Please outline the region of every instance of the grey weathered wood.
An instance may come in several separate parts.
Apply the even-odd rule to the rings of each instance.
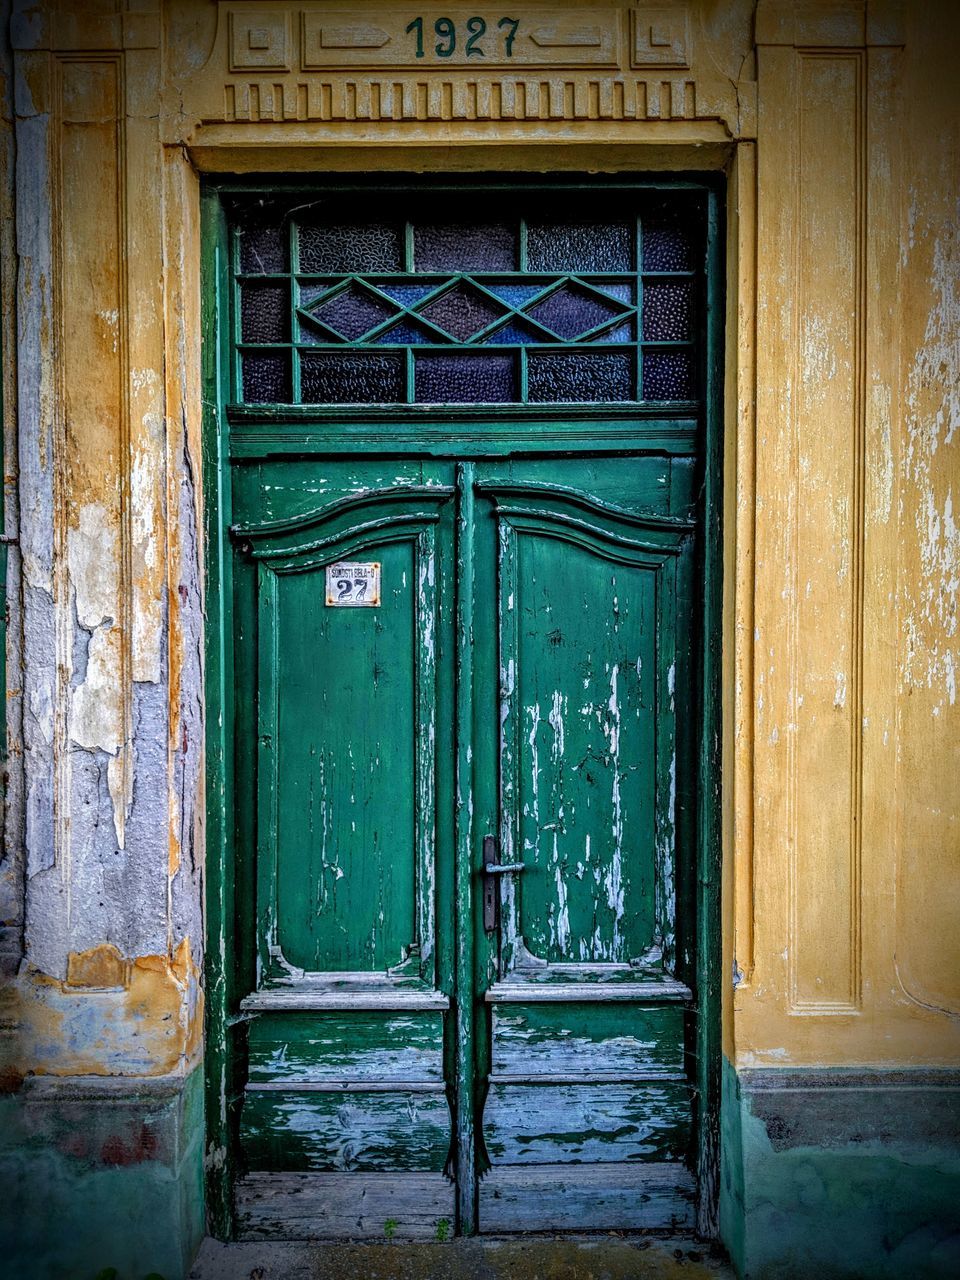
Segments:
[[[401,988],[363,989],[330,989],[293,986],[286,988],[266,988],[249,994],[240,1001],[241,1011],[248,1012],[271,1010],[331,1010],[348,1011],[353,1010],[388,1011],[445,1010],[449,1008],[450,1000],[439,991],[411,990]]]
[[[239,1180],[235,1188],[238,1232],[242,1239],[277,1238],[291,1240],[357,1239],[428,1240],[451,1234],[454,1215],[454,1186],[442,1173],[252,1173]]]
[[[443,1170],[450,1147],[451,1117],[444,1092],[390,1091],[337,1092],[291,1089],[280,1091],[246,1090],[239,1128],[248,1168],[261,1170],[342,1171]]]
[[[484,1110],[484,1139],[493,1163],[518,1164],[621,1161],[644,1159],[667,1159],[686,1149],[689,1139],[691,1112],[688,1086],[681,1082],[660,1081],[655,1084],[593,1084],[573,1085],[491,1084]]]
[[[671,1078],[683,1072],[683,1009],[680,1005],[619,1007],[615,1011],[593,1003],[572,1006],[536,1004],[532,1007],[496,1004],[492,1013],[492,1075],[497,1078],[516,1076],[570,1077],[583,1081],[587,1078],[625,1078],[660,1076]]]
[[[482,1177],[479,1190],[479,1218],[481,1230],[488,1232],[538,1231],[547,1230],[648,1229],[670,1230],[691,1228],[694,1221],[695,1183],[690,1171],[682,1164],[654,1163],[631,1165],[614,1164],[514,1166],[496,1165]]]
[[[692,998],[692,992],[685,984],[673,979],[648,980],[631,983],[582,983],[525,981],[521,982],[509,981],[495,984],[486,991],[485,1000],[490,1003],[596,1002],[689,1002]]]
[[[443,1081],[443,1014],[437,1010],[412,1012],[355,1010],[318,1012],[268,1011],[251,1020],[248,1036],[249,1083],[301,1084],[309,1082],[346,1081],[380,1082],[386,1085],[402,1081]]]

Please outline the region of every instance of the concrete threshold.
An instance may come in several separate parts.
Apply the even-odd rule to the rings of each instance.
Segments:
[[[188,1280],[662,1280],[734,1280],[734,1272],[716,1250],[687,1238],[600,1236],[584,1237],[540,1237],[465,1239],[425,1244],[395,1243],[357,1244],[310,1242],[251,1242],[224,1244],[209,1238],[204,1241]]]

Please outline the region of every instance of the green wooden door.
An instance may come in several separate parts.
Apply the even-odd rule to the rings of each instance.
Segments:
[[[708,402],[703,341],[707,191],[609,190],[599,219],[594,193],[534,191],[497,199],[508,215],[479,221],[473,192],[389,193],[388,212],[371,219],[369,194],[211,195],[207,246],[221,306],[219,473],[228,475],[216,575],[229,598],[218,656],[229,673],[220,797],[229,819],[219,894],[222,944],[210,995],[223,1175],[211,1194],[242,1235],[441,1238],[459,1232],[692,1226],[699,1170],[709,1158],[709,935],[703,626]]]

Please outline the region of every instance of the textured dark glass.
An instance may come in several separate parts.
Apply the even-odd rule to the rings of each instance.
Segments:
[[[544,343],[555,342],[555,340],[535,326],[520,319],[514,319],[496,330],[491,334],[481,340],[481,344],[512,344],[523,345],[533,343]]]
[[[591,339],[591,343],[626,343],[635,341],[634,324],[632,320],[628,320],[607,330]]]
[[[515,307],[519,307],[530,301],[545,289],[552,282],[548,281],[535,284],[529,284],[509,282],[489,282],[485,280],[484,284],[487,289],[509,305]]]
[[[610,351],[602,353],[531,353],[528,362],[528,399],[532,402],[606,402],[635,400],[633,352]]]
[[[396,313],[396,308],[388,302],[352,283],[347,288],[313,310],[313,314],[326,325],[350,341],[356,340]]]
[[[634,305],[634,285],[629,283],[603,282],[601,283],[594,283],[594,287],[607,295],[627,304]]]
[[[688,400],[694,398],[693,356],[689,351],[670,351],[666,352],[645,352],[643,359],[643,399],[648,400]]]
[[[503,315],[504,308],[468,285],[460,283],[420,309],[420,314],[460,341],[465,341]]]
[[[380,290],[404,306],[412,306],[436,288],[442,282],[422,283],[393,282],[383,283],[378,281],[377,286]]]
[[[527,266],[532,271],[616,272],[633,270],[635,230],[632,222],[601,223],[585,220],[554,222],[530,222],[527,231]]]
[[[401,226],[389,223],[357,223],[346,225],[331,223],[307,223],[299,227],[299,270],[304,273],[321,273],[325,272],[348,273],[377,272],[401,269],[403,237]]]
[[[563,285],[542,301],[530,308],[528,314],[564,338],[574,338],[619,314],[620,309],[600,296],[571,285]]]
[[[288,231],[286,226],[252,223],[240,225],[238,232],[240,271],[245,273],[262,274],[287,272],[288,268]]]
[[[515,357],[507,354],[432,354],[417,355],[415,369],[415,398],[418,403],[501,403],[513,401],[516,397]]]
[[[446,223],[414,225],[414,262],[416,271],[492,271],[513,270],[517,267],[516,229],[510,225],[487,223]]]
[[[308,307],[324,295],[332,288],[334,281],[328,280],[319,282],[314,282],[299,285],[299,302],[302,307]]]
[[[693,248],[690,233],[682,224],[670,221],[644,221],[642,228],[642,262],[644,271],[684,271],[693,269]]]
[[[243,400],[249,403],[289,403],[293,399],[290,376],[290,358],[287,352],[245,353],[242,358]]]
[[[395,403],[405,400],[405,359],[402,353],[379,353],[373,354],[304,352],[301,357],[301,400],[305,403]]]
[[[692,334],[693,281],[647,281],[643,286],[642,329],[644,341],[679,341],[691,339]]]
[[[248,283],[241,286],[241,341],[252,343],[283,342],[289,340],[289,287],[285,284],[274,284]]]
[[[428,345],[438,343],[438,337],[423,326],[417,324],[408,319],[404,319],[391,326],[374,340],[379,345]]]

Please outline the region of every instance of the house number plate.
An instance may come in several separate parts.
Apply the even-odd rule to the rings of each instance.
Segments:
[[[381,602],[381,566],[379,562],[358,563],[354,562],[342,562],[326,567],[326,602],[327,606],[350,607],[379,607]]]

